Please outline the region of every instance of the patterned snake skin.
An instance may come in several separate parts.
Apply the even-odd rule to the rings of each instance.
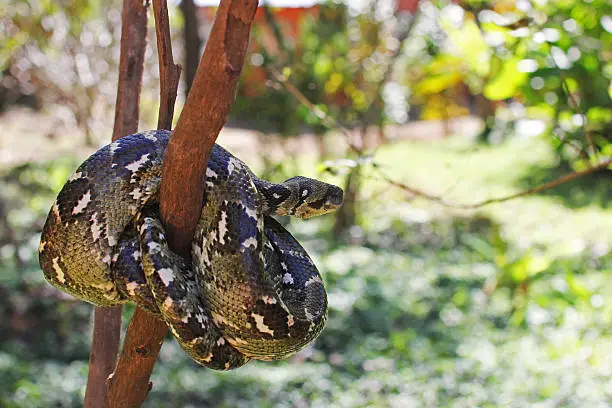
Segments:
[[[46,278],[53,285],[79,298],[101,306],[109,306],[132,301],[165,321],[183,349],[197,362],[209,368],[225,370],[239,367],[250,359],[271,360],[287,357],[303,348],[322,331],[326,318],[327,298],[321,277],[308,255],[292,235],[275,220],[271,215],[291,215],[304,218],[332,211],[342,204],[342,190],[335,186],[303,177],[294,177],[280,184],[274,184],[256,177],[245,164],[217,144],[213,148],[206,173],[204,205],[192,245],[192,259],[188,261],[174,253],[168,247],[158,213],[158,206],[163,156],[170,135],[169,131],[149,131],[125,137],[102,148],[85,161],[63,187],[51,209],[43,230],[39,250],[40,264]]]

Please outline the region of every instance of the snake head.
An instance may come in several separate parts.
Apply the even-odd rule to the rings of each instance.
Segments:
[[[290,190],[290,199],[287,200],[285,208],[286,212],[299,218],[309,218],[315,216],[322,215],[334,211],[342,205],[343,201],[343,190],[337,186],[314,179],[301,176],[297,176],[289,179],[282,183],[283,186]]]

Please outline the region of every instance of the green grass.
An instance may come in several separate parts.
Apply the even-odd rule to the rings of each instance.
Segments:
[[[454,203],[471,204],[498,197],[514,194],[543,183],[570,171],[557,169],[556,157],[545,140],[539,139],[513,140],[499,146],[477,147],[459,138],[429,143],[398,143],[382,147],[374,157],[385,173],[393,178]],[[503,226],[504,235],[518,245],[524,247],[542,245],[571,253],[585,246],[602,245],[612,246],[612,191],[602,176],[588,176],[543,193],[480,208],[477,212],[488,216]],[[416,204],[422,208],[437,207],[430,202],[421,200]],[[386,187],[377,184],[371,187],[375,195]],[[456,214],[473,214],[474,212],[454,210]],[[396,193],[392,193],[395,199],[400,197]]]

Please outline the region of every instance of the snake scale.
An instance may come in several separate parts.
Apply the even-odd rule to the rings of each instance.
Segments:
[[[287,357],[303,348],[321,332],[326,320],[327,298],[322,279],[308,254],[291,234],[271,216],[290,215],[306,218],[332,211],[342,204],[343,194],[340,188],[320,181],[299,176],[276,184],[257,178],[245,164],[217,144],[213,147],[206,172],[202,212],[192,244],[191,259],[187,260],[172,252],[168,246],[158,212],[159,194],[164,152],[170,136],[170,131],[156,130],[129,135],[102,148],[86,160],[67,181],[51,208],[42,233],[39,254],[40,265],[48,282],[76,297],[99,306],[110,306],[130,301],[163,319],[181,346],[195,361],[209,368],[225,370],[239,367],[251,359],[270,360]]]

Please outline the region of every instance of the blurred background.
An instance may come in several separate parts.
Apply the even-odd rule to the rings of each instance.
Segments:
[[[283,220],[309,251],[326,281],[330,308],[327,329],[311,347],[285,362],[253,362],[234,372],[218,373],[196,366],[169,336],[155,367],[147,407],[401,407],[612,407],[612,195],[610,166],[600,165],[612,157],[612,6],[606,0],[308,1],[276,0],[258,10],[237,101],[219,142],[248,163],[259,175],[278,182],[300,173],[336,183],[345,189],[346,204],[338,213],[307,221]],[[118,73],[121,1],[2,0],[0,20],[0,407],[70,407],[82,405],[87,371],[93,307],[60,292],[45,282],[36,257],[40,231],[54,197],[81,160],[110,140]],[[179,113],[214,17],[216,2],[184,0],[170,4],[174,57],[184,68],[175,118]],[[156,127],[159,79],[152,14],[142,95],[140,131]],[[543,192],[483,206],[479,202],[518,193],[596,166],[600,169]],[[125,322],[134,309],[125,307]]]

